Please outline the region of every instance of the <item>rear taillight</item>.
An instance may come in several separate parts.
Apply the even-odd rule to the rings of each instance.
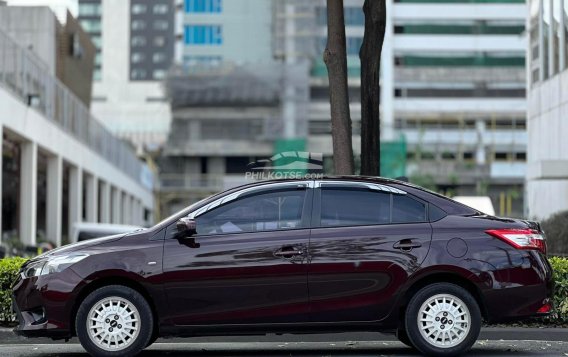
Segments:
[[[518,249],[529,250],[538,250],[545,254],[546,254],[546,242],[544,236],[536,230],[528,229],[495,229],[493,230],[487,230],[486,233],[507,243]]]

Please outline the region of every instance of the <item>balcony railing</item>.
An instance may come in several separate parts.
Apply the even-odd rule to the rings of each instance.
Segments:
[[[88,108],[64,85],[54,76],[50,74],[46,64],[31,51],[21,47],[5,33],[0,30],[0,85],[6,88],[23,102],[41,113],[48,119],[107,160],[141,184],[148,186],[147,171],[137,157],[134,151],[123,141],[114,136],[98,121],[91,115]]]

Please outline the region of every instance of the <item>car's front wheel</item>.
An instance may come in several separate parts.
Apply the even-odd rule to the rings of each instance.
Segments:
[[[474,297],[466,290],[454,284],[444,283],[436,283],[423,288],[414,295],[407,306],[405,318],[405,324],[408,336],[414,347],[424,354],[435,356],[456,356],[468,351],[478,338],[481,325],[481,315],[479,307]]]
[[[152,336],[153,324],[153,318],[151,309],[144,297],[135,290],[125,286],[111,285],[97,289],[87,296],[79,307],[76,317],[76,329],[78,337],[82,345],[88,353],[94,356],[134,356],[147,346]]]

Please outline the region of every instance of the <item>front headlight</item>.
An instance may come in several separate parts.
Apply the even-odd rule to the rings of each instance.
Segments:
[[[82,260],[88,256],[88,254],[82,253],[71,254],[53,257],[46,260],[39,261],[26,266],[22,273],[26,277],[31,277],[45,275],[53,273],[61,272],[68,267]]]
[[[40,276],[42,272],[42,270],[46,262],[45,260],[41,260],[41,261],[34,262],[27,265],[22,271],[22,277],[24,278],[28,278],[36,276]]]

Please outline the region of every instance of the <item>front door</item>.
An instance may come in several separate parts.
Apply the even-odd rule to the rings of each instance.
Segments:
[[[311,209],[311,189],[306,185],[294,184],[263,188],[211,209],[196,218],[197,235],[188,238],[176,235],[175,223],[167,230],[164,251],[164,286],[169,303],[169,317],[174,325],[220,324],[224,325],[262,323],[266,324],[308,321],[307,250],[310,232],[308,226]]]
[[[393,296],[406,281],[409,275],[419,267],[428,252],[432,230],[427,218],[426,205],[422,202],[401,193],[369,189],[363,185],[322,183],[322,188],[316,190],[314,227],[311,234],[310,245],[309,287],[313,322],[334,322],[343,321],[364,322],[381,320],[388,314],[394,303]]]

